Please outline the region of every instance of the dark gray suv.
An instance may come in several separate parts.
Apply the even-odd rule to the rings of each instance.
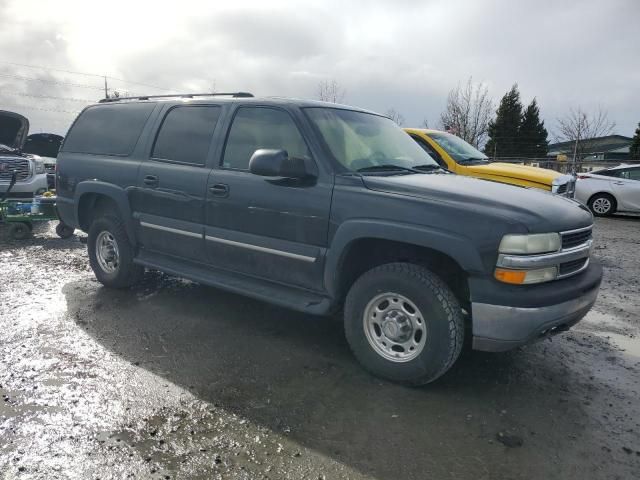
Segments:
[[[327,315],[343,309],[346,337],[358,360],[374,374],[406,384],[425,384],[441,376],[457,359],[466,335],[475,349],[495,351],[506,350],[569,328],[583,317],[595,302],[601,279],[601,267],[590,258],[592,214],[574,201],[533,190],[454,175],[440,169],[433,159],[388,118],[359,109],[318,102],[276,98],[254,98],[249,93],[144,97],[106,101],[86,108],[71,127],[57,160],[58,209],[63,223],[87,231],[89,259],[98,280],[108,287],[124,288],[134,284],[148,267],[312,314]]]

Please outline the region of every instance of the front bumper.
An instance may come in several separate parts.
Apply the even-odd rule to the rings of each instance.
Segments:
[[[500,304],[492,303],[472,302],[473,349],[496,352],[509,350],[568,329],[582,319],[595,303],[599,290],[602,273],[602,269],[598,262],[592,260],[588,268],[584,273],[564,280],[561,282],[573,282],[575,286],[574,296],[557,303],[543,301],[547,298],[541,290],[539,285],[535,287],[543,303],[535,306],[508,306],[519,301],[509,302],[509,298]],[[551,293],[556,287],[554,281],[545,285]],[[586,282],[588,287],[584,288]]]
[[[25,180],[16,182],[12,188],[10,193],[8,199],[31,199],[37,194],[41,193],[47,190],[48,188],[47,174],[37,174],[32,176]],[[9,186],[9,182],[0,182],[0,197],[4,194]]]

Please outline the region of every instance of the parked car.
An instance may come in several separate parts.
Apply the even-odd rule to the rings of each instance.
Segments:
[[[602,275],[601,266],[590,257],[593,217],[587,208],[574,201],[541,192],[447,173],[390,119],[367,111],[328,103],[276,98],[261,99],[241,93],[227,95],[191,95],[107,100],[83,110],[70,129],[59,154],[57,168],[58,207],[62,222],[88,232],[88,259],[98,280],[107,287],[127,288],[139,280],[146,266],[310,314],[324,315],[343,310],[346,337],[357,359],[374,374],[406,384],[423,384],[438,378],[456,361],[468,330],[475,349],[501,352],[567,329],[580,320],[595,302]]]
[[[28,134],[29,124],[27,118],[17,113],[0,110],[0,197],[6,192],[10,184],[13,172],[17,172],[17,179],[10,193],[9,199],[30,200],[35,196],[46,191],[48,187],[44,162],[39,156],[24,153],[23,148]]]
[[[548,169],[512,163],[498,162],[491,162],[487,156],[459,137],[449,133],[436,130],[407,128],[404,130],[443,167],[457,174],[479,178],[526,187],[542,189],[557,194],[572,198],[575,190],[575,178],[571,175],[567,175]]]
[[[47,175],[48,189],[55,189],[55,169],[57,156],[64,137],[51,133],[36,133],[28,136],[24,145],[23,152],[40,157],[43,161]]]
[[[579,174],[576,186],[576,199],[587,205],[595,216],[607,216],[617,212],[640,212],[640,165],[622,165],[592,172]]]

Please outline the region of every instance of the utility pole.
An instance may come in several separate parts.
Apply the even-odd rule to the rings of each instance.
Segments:
[[[104,76],[104,97],[105,99],[108,98],[108,91],[107,80],[107,76]]]

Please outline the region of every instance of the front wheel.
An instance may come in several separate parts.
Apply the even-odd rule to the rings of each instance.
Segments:
[[[354,354],[367,370],[380,377],[406,385],[420,385],[434,381],[448,370],[458,358],[463,344],[464,326],[460,304],[448,286],[436,275],[424,267],[407,263],[392,263],[377,267],[363,274],[351,287],[345,303],[345,335]]]
[[[87,244],[90,264],[98,281],[107,287],[118,288],[126,288],[138,282],[144,271],[142,267],[133,263],[134,251],[125,230],[123,223],[118,217],[109,215],[97,219],[92,223],[88,233]]]

